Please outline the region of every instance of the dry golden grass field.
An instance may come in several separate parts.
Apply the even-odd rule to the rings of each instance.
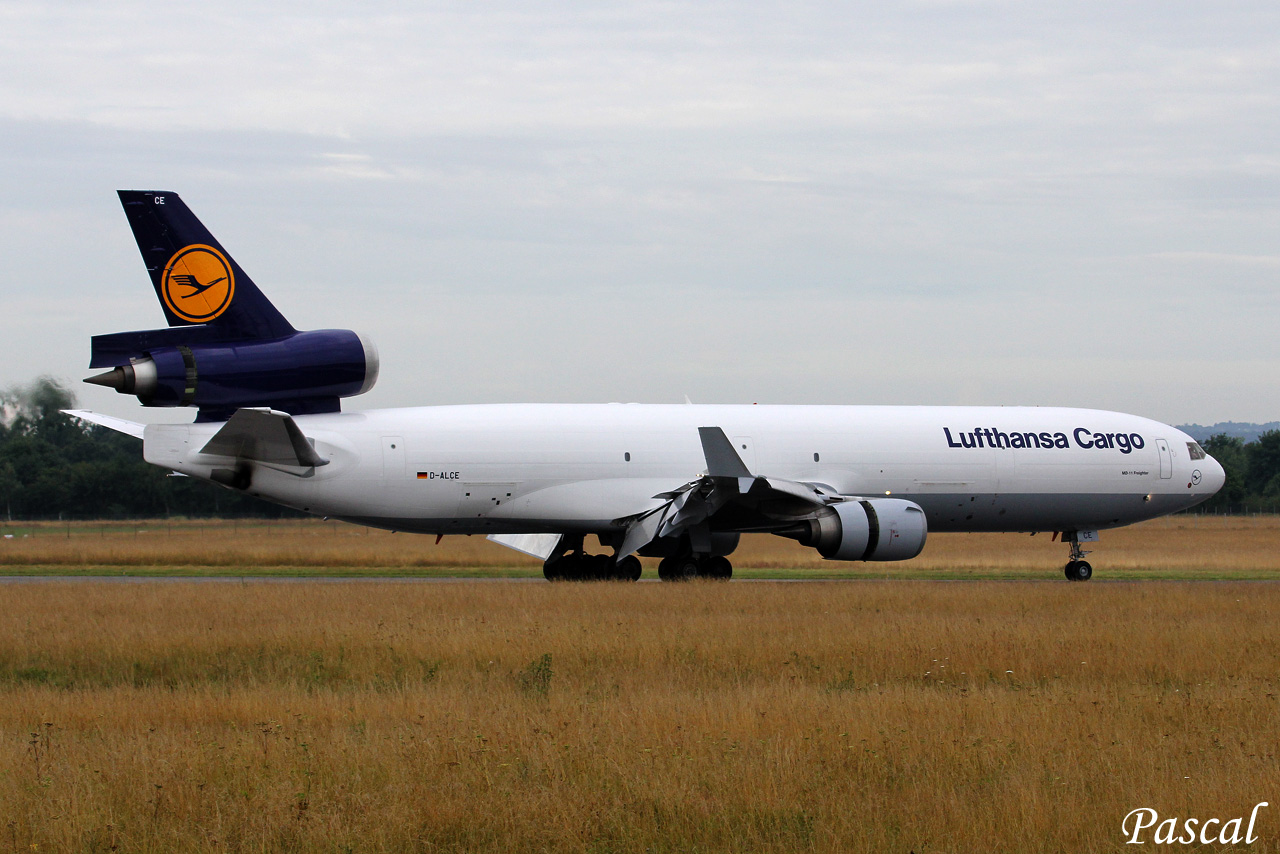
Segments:
[[[1244,818],[1262,800],[1252,851],[1280,851],[1280,585],[1239,581],[1070,584],[1060,578],[1061,545],[1030,538],[940,536],[931,541],[925,571],[965,578],[991,572],[1046,580],[784,584],[589,584],[61,581],[0,583],[0,852],[63,851],[1082,852],[1127,850],[1120,822],[1135,807],[1153,807],[1163,818]],[[140,550],[162,566],[265,574],[297,568],[433,571],[432,554],[461,569],[528,571],[527,561],[475,539],[453,543],[296,523],[254,533],[229,524],[179,533],[117,531],[48,527],[4,543],[9,570],[144,569]],[[1104,535],[1097,573],[1227,575],[1273,573],[1274,521],[1176,519]],[[750,543],[736,561],[740,568],[817,567],[802,554]],[[878,567],[852,573],[872,580],[887,573]]]
[[[0,586],[0,851],[957,851],[1122,851],[1121,820],[1129,810],[1148,805],[1164,816],[1237,817],[1265,799],[1252,851],[1280,851],[1280,643],[1275,630],[1280,587],[1254,583],[1049,584],[1020,582],[800,584],[206,583],[25,583]]]
[[[0,575],[293,575],[465,577],[541,577],[540,562],[477,537],[447,537],[437,546],[434,537],[393,533],[322,520],[261,521],[171,521],[1,524],[0,555]],[[1061,579],[1068,547],[1044,534],[934,534],[920,557],[907,562],[867,564],[824,561],[815,551],[775,536],[746,536],[732,558],[737,578],[955,578]],[[1104,533],[1092,556],[1096,579],[1183,578],[1214,579],[1280,579],[1280,516],[1220,517],[1175,516]],[[645,578],[656,578],[656,560],[645,559]]]

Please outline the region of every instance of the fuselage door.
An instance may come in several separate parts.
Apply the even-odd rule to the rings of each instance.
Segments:
[[[1156,442],[1160,457],[1160,479],[1169,479],[1172,477],[1173,465],[1171,449],[1168,442],[1164,439],[1157,439]]]
[[[398,436],[383,436],[382,440],[383,474],[384,478],[390,481],[400,480],[404,478],[406,457],[403,438]]]

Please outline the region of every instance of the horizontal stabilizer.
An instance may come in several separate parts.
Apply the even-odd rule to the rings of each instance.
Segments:
[[[305,467],[320,467],[329,462],[318,454],[289,414],[269,409],[243,408],[236,411],[225,424],[202,449],[200,453],[225,456],[277,465]]]
[[[63,413],[78,419],[105,427],[118,432],[142,439],[144,431],[146,425],[86,410],[62,410]]]
[[[226,330],[211,326],[186,326],[160,329],[133,331],[92,336],[90,368],[107,368],[127,364],[131,359],[146,358],[150,352],[160,349],[183,346],[190,347],[222,345],[231,345],[245,340],[243,336],[231,334]]]
[[[545,562],[557,548],[562,538],[561,534],[505,534],[503,535],[490,535],[486,538],[495,543],[537,558]]]

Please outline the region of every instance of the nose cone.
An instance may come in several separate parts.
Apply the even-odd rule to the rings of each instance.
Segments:
[[[1201,489],[1206,497],[1214,495],[1221,489],[1225,482],[1225,472],[1222,466],[1211,456],[1206,456],[1201,465],[1202,475]]]

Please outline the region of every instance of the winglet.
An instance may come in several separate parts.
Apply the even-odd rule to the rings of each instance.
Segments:
[[[720,427],[699,427],[699,432],[707,465],[708,475],[712,477],[743,478],[752,478],[753,476],[723,431]]]

